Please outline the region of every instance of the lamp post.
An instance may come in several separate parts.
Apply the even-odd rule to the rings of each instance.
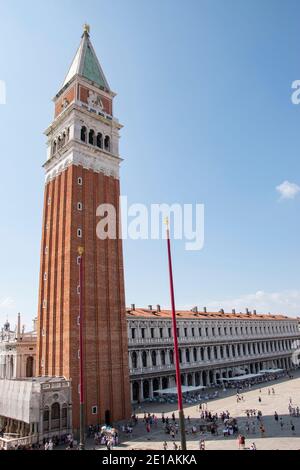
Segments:
[[[83,255],[84,251],[83,247],[78,247],[79,261],[79,359],[80,381],[79,389],[80,399],[80,437],[79,450],[85,450],[85,430],[84,407],[84,372],[83,333],[83,277]]]
[[[183,408],[182,393],[180,366],[179,355],[178,342],[177,331],[176,316],[175,303],[174,288],[173,279],[172,264],[171,247],[169,227],[169,223],[168,219],[165,220],[167,237],[168,260],[169,270],[170,289],[172,312],[173,339],[174,341],[175,362],[176,374],[176,380],[178,400],[179,421],[180,425],[181,441],[181,449],[186,451],[186,442],[185,421]]]

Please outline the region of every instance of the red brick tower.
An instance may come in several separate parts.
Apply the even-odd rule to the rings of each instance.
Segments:
[[[130,403],[127,334],[125,308],[122,243],[120,239],[100,240],[96,233],[96,210],[101,203],[110,203],[119,211],[119,168],[120,162],[118,146],[120,123],[113,117],[112,104],[115,94],[110,90],[89,38],[89,28],[86,26],[77,52],[61,89],[55,97],[55,119],[46,132],[48,139],[48,156],[44,166],[46,174],[41,255],[38,321],[37,376],[64,376],[72,381],[72,401],[73,429],[77,430],[79,426],[79,327],[78,323],[79,305],[78,286],[79,282],[78,247],[84,246],[84,283],[83,287],[84,321],[84,368],[86,396],[85,400],[86,425],[100,423],[110,418],[112,422],[130,416]]]

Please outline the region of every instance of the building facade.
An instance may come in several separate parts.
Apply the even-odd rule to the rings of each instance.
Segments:
[[[17,327],[13,330],[11,330],[9,322],[6,322],[1,330],[0,337],[0,379],[30,378],[35,376],[36,356],[36,344],[37,340],[36,327],[36,319],[33,323],[33,330],[26,333],[24,327],[21,328],[21,317],[18,313]]]
[[[54,98],[55,108],[55,119],[46,131],[48,149],[47,160],[44,165],[45,173],[44,211],[42,236],[37,341],[36,376],[62,376],[72,380],[73,429],[79,429],[79,281],[78,248],[84,248],[82,297],[84,306],[83,339],[85,398],[85,421],[87,425],[124,419],[130,415],[130,403],[127,334],[124,285],[122,243],[116,218],[116,239],[100,238],[97,234],[98,210],[106,204],[110,204],[118,215],[120,194],[119,169],[121,159],[119,155],[119,132],[122,126],[113,114],[113,99],[115,95],[109,87],[90,40],[88,27],[86,26],[78,49],[61,89]]]
[[[260,315],[255,312],[239,313],[234,311],[230,314],[223,312],[198,312],[198,308],[193,311],[177,311],[177,332],[179,340],[181,373],[182,384],[189,386],[215,386],[223,378],[230,378],[245,373],[256,373],[266,369],[279,368],[290,370],[299,366],[293,360],[293,353],[300,345],[299,320],[281,315]],[[152,397],[155,391],[176,386],[173,346],[171,312],[159,308],[138,309],[133,306],[127,312],[131,398],[132,402],[136,403]]]
[[[9,322],[5,323],[0,334],[0,430],[5,434],[0,440],[0,448],[11,449],[18,445],[33,444],[44,439],[69,433],[72,429],[72,414],[71,383],[63,377],[36,377],[36,359],[37,343],[36,318],[33,322],[33,330],[26,332],[24,326],[21,327],[21,316],[19,313],[16,328],[11,329]]]
[[[238,313],[232,310],[232,313],[199,311],[195,309],[192,311],[177,311],[177,332],[179,340],[182,384],[189,386],[200,386],[213,387],[219,383],[220,379],[229,378],[242,374],[254,374],[267,369],[282,369],[288,371],[299,367],[299,358],[293,359],[295,350],[299,350],[300,342],[299,319],[280,315],[265,315],[254,312]],[[175,387],[175,374],[171,312],[167,310],[162,310],[159,305],[154,308],[137,308],[133,305],[127,312],[128,358],[130,381],[130,400],[133,405],[153,397],[155,391]],[[0,349],[1,364],[10,364],[12,355],[11,350],[23,340],[16,341],[18,327],[5,336],[4,331],[7,326],[2,329]],[[36,358],[37,344],[34,332],[27,333],[23,332],[26,348],[29,337],[31,351],[25,351],[22,356],[13,356],[14,358],[22,357],[22,367],[17,366],[13,358],[13,369],[6,366],[7,373],[6,378],[10,378],[10,370],[25,370],[29,356],[35,364]],[[27,376],[13,374],[14,379]],[[1,378],[5,378],[2,366],[2,374]]]

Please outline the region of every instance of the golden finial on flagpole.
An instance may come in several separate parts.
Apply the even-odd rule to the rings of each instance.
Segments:
[[[84,252],[84,248],[80,246],[78,248],[78,253],[81,257],[82,256]]]

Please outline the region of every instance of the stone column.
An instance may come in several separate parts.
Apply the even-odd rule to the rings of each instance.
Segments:
[[[143,386],[143,380],[141,379],[139,383],[140,383],[140,395],[139,393],[140,397],[140,402],[144,401]]]
[[[133,402],[133,382],[130,382],[130,389],[131,403]]]
[[[206,346],[204,349],[204,362],[208,362],[208,351]]]
[[[137,353],[137,368],[142,368],[142,353],[143,352],[139,351]]]
[[[195,374],[193,371],[192,376],[192,386],[196,386]]]
[[[152,398],[153,398],[153,380],[151,377],[149,380],[149,397]]]
[[[163,350],[159,350],[155,351],[157,352],[156,360],[157,362],[157,366],[161,366],[162,365],[161,356],[161,351]]]

